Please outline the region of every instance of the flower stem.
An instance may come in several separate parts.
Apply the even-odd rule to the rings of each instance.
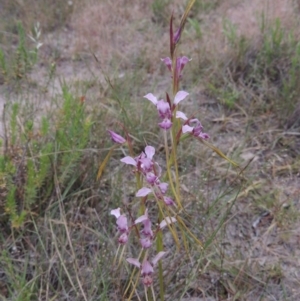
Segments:
[[[162,264],[160,260],[158,264],[159,272],[159,277],[160,295],[160,300],[163,301],[164,301],[164,290],[163,273]],[[158,253],[163,250],[163,238],[162,233],[160,230],[157,234],[156,245],[157,249],[157,253]],[[162,212],[159,209],[159,222],[161,222],[163,218]]]

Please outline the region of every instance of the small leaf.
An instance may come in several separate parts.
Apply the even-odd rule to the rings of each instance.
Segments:
[[[101,164],[98,171],[97,176],[97,180],[99,180],[100,179],[107,164],[111,156],[113,151],[116,147],[115,144],[109,151],[105,158]]]

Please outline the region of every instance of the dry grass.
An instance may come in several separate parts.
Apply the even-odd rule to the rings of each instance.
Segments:
[[[183,86],[192,94],[184,106],[185,111],[200,118],[213,143],[244,167],[253,158],[252,162],[240,176],[224,162],[202,146],[194,142],[181,147],[179,157],[183,183],[182,187],[186,208],[185,220],[202,241],[207,242],[225,217],[224,223],[205,252],[193,251],[190,260],[182,261],[182,254],[174,252],[173,239],[167,239],[165,247],[170,251],[166,269],[168,285],[167,300],[210,297],[220,300],[299,300],[299,294],[299,198],[300,142],[298,116],[293,112],[294,123],[277,108],[284,99],[282,93],[284,80],[288,78],[291,64],[288,58],[294,51],[288,41],[288,33],[292,32],[296,45],[299,41],[298,3],[292,0],[258,1],[227,0],[223,1],[200,1],[192,12],[193,18],[199,22],[200,34],[192,23],[187,24],[180,52],[194,59],[184,70]],[[116,128],[119,120],[130,129],[134,129],[134,147],[138,153],[146,142],[158,147],[160,135],[153,120],[153,108],[141,101],[141,96],[149,92],[162,96],[168,87],[169,75],[158,59],[168,54],[168,30],[166,20],[159,21],[153,10],[153,1],[122,0],[116,4],[108,0],[90,1],[74,2],[72,8],[63,5],[65,14],[57,19],[57,2],[50,7],[50,13],[34,1],[30,7],[21,1],[4,2],[0,7],[5,9],[10,18],[0,20],[0,29],[14,36],[12,19],[18,18],[29,28],[37,19],[37,12],[45,32],[40,65],[29,77],[37,85],[32,88],[32,82],[22,84],[28,100],[45,85],[44,77],[48,72],[50,63],[56,62],[57,70],[46,95],[40,97],[52,103],[54,94],[59,93],[61,78],[65,78],[77,97],[85,94],[89,112],[95,121],[89,149],[81,165],[84,172],[70,191],[57,184],[49,198],[49,207],[45,214],[17,231],[10,232],[8,224],[3,224],[1,239],[0,296],[5,300],[107,300],[119,300],[128,274],[112,270],[106,263],[112,260],[115,250],[114,231],[107,213],[122,202],[130,203],[133,191],[132,180],[114,159],[100,183],[94,182],[97,166],[106,153],[109,144],[104,133],[105,127]],[[285,37],[270,64],[265,63],[270,57],[262,51],[266,39],[261,29],[263,15],[268,38],[278,18]],[[287,90],[285,106],[290,105],[295,112],[298,85]],[[166,3],[165,11],[175,10],[176,24],[183,10],[182,0]],[[8,88],[2,84],[1,90],[7,95],[17,95]],[[98,57],[99,65],[94,61],[91,51]],[[239,48],[242,40],[246,41],[245,48]],[[274,76],[274,66],[281,71]],[[110,86],[105,80],[105,75],[110,78]],[[124,111],[130,115],[129,121],[124,115]],[[10,46],[6,43],[3,47],[8,51]],[[54,97],[55,107],[60,105]],[[116,156],[122,156],[122,150]]]

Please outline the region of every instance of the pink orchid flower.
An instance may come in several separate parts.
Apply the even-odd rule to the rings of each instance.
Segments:
[[[172,116],[172,111],[170,107],[169,103],[163,100],[158,100],[152,93],[149,93],[143,97],[145,98],[152,102],[156,107],[158,111],[159,116],[162,121],[158,123],[159,127],[165,130],[171,129],[172,125],[172,120],[171,122]],[[190,93],[188,93],[184,91],[178,91],[175,96],[174,99],[174,105],[176,105],[181,101],[186,98],[186,96]]]
[[[188,124],[183,125],[182,129],[182,133],[191,133],[193,136],[198,137],[204,139],[208,139],[210,138],[208,134],[207,133],[203,133],[203,127],[201,123],[198,119],[191,119],[189,120],[186,115],[182,112],[181,111],[177,111],[176,114],[176,118],[179,118],[184,120]]]
[[[135,166],[138,170],[145,174],[148,172],[152,171],[152,170],[154,163],[152,159],[155,153],[155,148],[151,146],[146,146],[144,152],[145,153],[140,154],[138,157],[134,158],[127,156],[121,159],[120,161],[126,164]]]
[[[192,60],[185,56],[181,56],[183,57],[178,57],[176,60],[176,72],[178,79],[181,79],[182,77],[182,72],[186,64],[190,61]],[[161,59],[161,61],[166,65],[170,72],[173,72],[172,64],[172,60],[168,57]]]
[[[129,258],[125,259],[131,264],[141,269],[141,273],[142,279],[143,284],[147,287],[151,287],[153,280],[154,267],[160,259],[164,256],[166,252],[160,251],[150,262],[146,259],[142,262],[144,263],[140,263],[138,259],[133,258]]]
[[[148,210],[146,210],[144,215],[141,216],[135,220],[135,224],[141,223],[143,224],[143,228],[140,233],[142,234],[142,238],[140,240],[142,247],[146,249],[152,246],[153,239],[154,235],[152,229],[152,224],[148,214]]]
[[[118,240],[119,243],[121,244],[125,244],[128,240],[129,229],[128,224],[127,217],[123,214],[120,213],[120,208],[115,209],[111,210],[110,214],[116,217],[117,221],[116,222],[118,230],[121,234],[121,235]]]
[[[175,204],[175,202],[171,199],[173,198],[167,197],[163,197],[163,199],[164,203],[168,206],[174,206]]]
[[[203,127],[201,123],[198,119],[192,119],[188,121],[188,124],[183,126],[182,128],[182,132],[184,133],[188,133],[188,132],[192,134],[193,136],[198,137],[204,139],[209,139],[209,135],[207,133],[203,133]]]

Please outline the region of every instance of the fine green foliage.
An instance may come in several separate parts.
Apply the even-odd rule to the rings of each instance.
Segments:
[[[23,26],[19,21],[17,24],[18,41],[18,45],[14,51],[13,49],[13,54],[6,55],[4,50],[0,47],[0,70],[6,82],[10,82],[12,80],[19,80],[25,78],[32,69],[37,62],[38,58],[38,51],[42,44],[39,42],[41,31],[38,22],[34,27],[33,33],[29,36],[31,40],[31,43],[29,43]]]
[[[63,86],[62,106],[59,110],[59,118],[55,127],[50,127],[49,122],[46,117],[42,117],[40,124],[35,130],[34,121],[27,121],[22,131],[17,123],[20,107],[17,103],[13,104],[11,109],[10,124],[10,138],[7,144],[9,148],[4,155],[1,156],[1,173],[5,179],[7,190],[5,209],[11,223],[12,227],[20,227],[24,223],[26,218],[35,211],[40,213],[42,208],[46,208],[48,198],[57,183],[63,187],[69,185],[69,181],[73,181],[77,179],[78,175],[78,165],[82,157],[89,140],[89,135],[92,124],[89,117],[86,116],[84,104],[79,100],[73,96],[66,86]]]

